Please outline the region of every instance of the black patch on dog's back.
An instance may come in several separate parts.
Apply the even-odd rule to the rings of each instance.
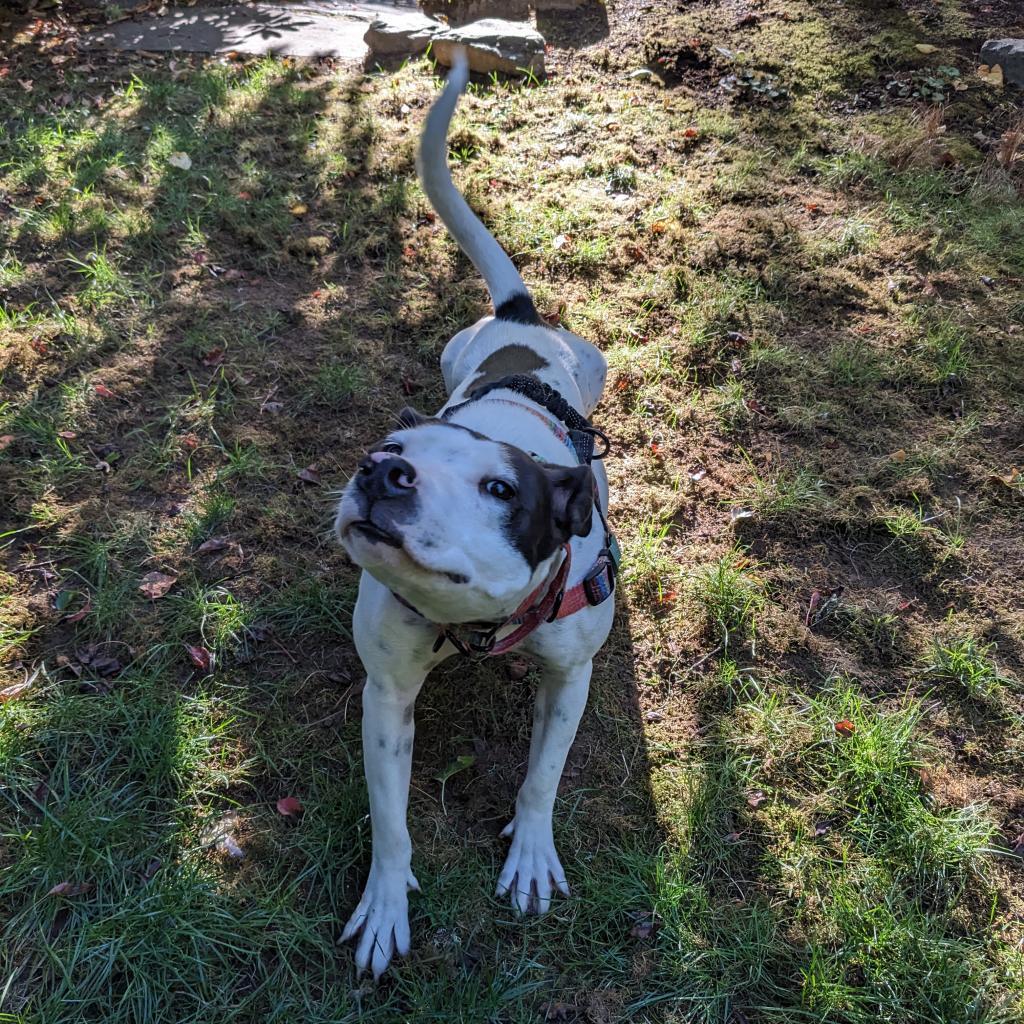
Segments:
[[[520,292],[514,294],[495,307],[495,318],[500,320],[525,324],[542,326],[543,322],[538,314],[532,299],[526,292]]]
[[[504,346],[496,350],[484,359],[477,368],[477,375],[466,389],[466,393],[470,394],[477,388],[487,384],[496,382],[512,374],[535,376],[534,371],[544,370],[550,365],[548,360],[527,346],[516,344]]]

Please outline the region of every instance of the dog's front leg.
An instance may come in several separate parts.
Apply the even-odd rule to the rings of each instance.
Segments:
[[[587,699],[593,662],[589,661],[567,668],[549,666],[543,671],[536,699],[527,775],[517,797],[515,815],[502,834],[512,837],[511,848],[498,881],[497,895],[511,894],[511,904],[521,912],[545,913],[549,908],[554,888],[568,896],[569,888],[554,846],[552,814],[559,781]]]
[[[410,938],[407,890],[420,888],[411,870],[411,842],[406,821],[414,731],[414,703],[424,677],[404,685],[393,680],[370,675],[363,693],[362,730],[365,772],[369,794],[372,840],[371,868],[362,898],[342,933],[341,942],[359,934],[355,957],[357,969],[361,972],[371,966],[375,979],[385,970],[394,954],[405,955],[409,952]]]

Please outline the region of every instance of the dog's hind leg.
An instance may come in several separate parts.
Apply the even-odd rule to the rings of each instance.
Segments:
[[[522,912],[545,913],[549,908],[554,889],[568,896],[569,888],[554,845],[552,816],[559,781],[587,699],[593,662],[589,660],[569,668],[545,666],[537,693],[527,775],[517,797],[515,815],[502,834],[513,837],[510,850],[498,882],[498,896],[510,893],[512,906]]]

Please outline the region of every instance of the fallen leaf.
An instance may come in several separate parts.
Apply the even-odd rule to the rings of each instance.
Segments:
[[[298,815],[304,810],[301,802],[297,797],[289,796],[278,800],[275,807],[280,815],[288,817]]]
[[[168,163],[173,166],[182,170],[186,171],[190,169],[192,165],[191,159],[187,153],[183,152],[174,152],[168,158]]]
[[[10,434],[6,434],[4,435],[0,435],[0,451],[5,450],[15,440],[15,436]]]
[[[634,938],[643,939],[648,939],[656,932],[659,926],[660,922],[652,911],[634,913],[633,917],[636,922],[630,931],[630,936]]]
[[[1016,489],[1024,480],[1024,475],[1020,469],[1013,467],[1007,475],[994,474],[990,475],[988,479],[990,483],[1000,484],[1011,489]]]
[[[91,602],[87,600],[85,606],[78,611],[65,617],[64,621],[68,623],[76,623],[82,621],[91,611]]]
[[[308,207],[306,204],[299,202],[290,207],[290,212],[297,217],[304,215],[308,212]]]
[[[117,658],[109,655],[93,656],[89,663],[89,667],[98,675],[105,678],[108,678],[117,674],[121,671],[123,666]]]
[[[907,457],[906,450],[900,449],[890,455],[890,461],[897,463],[904,463]]]
[[[998,64],[990,66],[988,65],[980,65],[977,70],[977,74],[980,79],[988,85],[998,88],[1002,88],[1004,81],[1003,68]]]
[[[692,139],[699,137],[699,130],[693,126],[685,128],[682,134],[684,138]]]
[[[666,230],[666,223],[663,221],[656,221],[651,224],[651,232],[655,234],[663,234]]]
[[[243,201],[250,201],[253,197],[251,193],[243,190],[238,192],[237,195],[238,198]]]
[[[0,690],[0,704],[19,698],[25,693],[32,688],[35,682],[35,676],[25,681],[12,685]]]
[[[45,355],[48,351],[48,345],[42,338],[35,338],[30,341],[31,346],[39,355]]]
[[[214,537],[205,541],[196,549],[195,553],[200,555],[204,554],[208,554],[220,551],[228,547],[230,543],[227,538],[221,537]]]
[[[764,415],[768,413],[767,408],[755,398],[745,399],[745,405],[750,412],[757,414]]]
[[[177,577],[159,572],[150,572],[141,579],[139,589],[148,599],[155,600],[164,597],[174,584]]]
[[[57,436],[62,438],[66,440],[72,440],[77,438],[76,432],[68,430],[57,432]]]
[[[320,474],[313,464],[298,471],[297,475],[299,479],[306,483],[313,485],[319,485],[321,482]]]
[[[237,859],[243,859],[245,856],[245,852],[239,845],[235,839],[231,834],[227,833],[221,837],[218,845],[231,857]]]
[[[72,897],[82,895],[90,892],[93,888],[93,884],[86,882],[79,883],[67,882],[62,882],[55,885],[48,891],[47,895]]]
[[[104,384],[98,384],[93,387],[96,394],[103,398],[112,399],[118,398],[116,394]]]
[[[852,736],[856,731],[856,725],[850,720],[843,719],[834,723],[835,731],[840,735],[846,737]]]
[[[200,670],[208,674],[212,671],[214,657],[212,653],[204,647],[185,644],[183,644],[194,666]]]
[[[210,367],[220,366],[224,362],[225,354],[224,349],[220,347],[216,347],[201,356],[201,362],[203,366]]]
[[[521,680],[528,674],[530,665],[525,659],[519,658],[513,658],[507,664],[507,674],[509,678],[516,681]]]
[[[936,52],[938,47],[931,44],[919,43],[915,45],[915,49],[922,54],[930,54]]]

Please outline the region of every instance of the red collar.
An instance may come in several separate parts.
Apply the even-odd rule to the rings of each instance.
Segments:
[[[565,585],[571,566],[571,548],[568,542],[563,547],[564,557],[551,582],[545,581],[526,598],[509,618],[497,625],[471,631],[470,639],[464,639],[452,626],[437,624],[438,636],[434,646],[435,654],[449,641],[462,655],[481,657],[497,656],[515,648],[542,624],[569,616],[585,607],[601,603],[614,589],[615,564],[606,548],[602,550],[596,563],[579,584],[566,590]],[[416,608],[392,590],[392,594],[400,604],[424,618]],[[512,624],[517,627],[509,634],[498,641],[497,633]]]

